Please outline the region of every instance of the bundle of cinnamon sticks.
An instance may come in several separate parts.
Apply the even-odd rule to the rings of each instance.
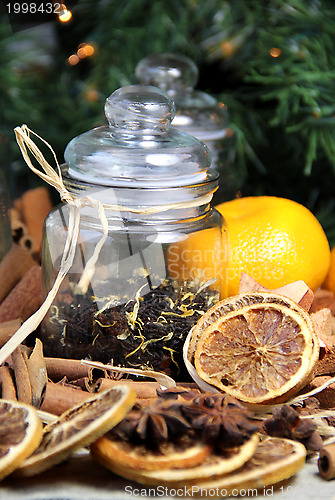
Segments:
[[[34,349],[29,349],[22,345],[18,347],[7,361],[0,369],[0,379],[1,397],[12,400],[16,400],[30,404],[46,412],[58,415],[89,398],[94,393],[103,391],[117,385],[123,384],[130,385],[137,395],[137,400],[142,406],[149,404],[152,399],[157,397],[157,391],[161,388],[158,382],[146,381],[138,381],[114,378],[105,370],[90,367],[82,364],[80,360],[44,357],[42,343],[37,339]],[[179,386],[190,388],[196,388],[194,383],[186,383]]]
[[[12,246],[0,263],[0,348],[4,345],[14,334],[25,320],[29,318],[42,304],[42,286],[40,258],[42,239],[42,230],[45,217],[52,207],[48,191],[44,187],[26,191],[22,197],[14,202],[14,206],[11,210]],[[41,367],[41,363],[36,361],[43,357],[41,345],[35,347],[35,351],[31,358],[25,346],[21,346],[15,350],[7,361],[6,365],[0,367],[0,376],[1,398],[18,399],[24,402],[33,403],[38,406],[42,400],[43,392],[41,388],[37,389],[36,373],[32,373],[32,366],[35,365],[37,372]],[[40,383],[43,389],[44,381]]]
[[[52,204],[48,190],[44,187],[39,187],[25,192],[21,198],[15,200],[11,212],[11,222],[13,242],[12,246],[0,263],[0,348],[16,332],[20,325],[38,309],[42,303],[41,256],[43,225],[46,216],[52,208]]]
[[[52,202],[48,188],[42,186],[25,191],[21,197],[13,201],[13,206],[10,210],[10,217],[13,241],[23,248],[29,251],[35,256],[36,260],[39,260],[42,243],[43,229],[44,220],[52,208]]]
[[[92,393],[100,392],[116,385],[125,384],[131,386],[137,395],[137,401],[144,405],[149,404],[152,399],[157,397],[157,390],[161,389],[157,381],[137,381],[126,379],[114,378],[112,374],[104,370],[83,365],[80,360],[56,358],[50,358],[46,357],[45,360],[48,377],[48,381],[44,400],[41,406],[42,410],[56,415],[60,415],[64,411],[90,397]],[[182,384],[188,387],[195,386],[191,383],[189,384]]]

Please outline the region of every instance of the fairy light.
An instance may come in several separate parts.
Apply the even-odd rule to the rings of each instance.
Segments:
[[[60,6],[61,10],[59,11],[58,16],[59,20],[64,23],[69,22],[72,17],[72,13],[71,11],[67,9],[66,5],[62,4]]]
[[[72,54],[67,60],[70,65],[73,66],[77,64],[82,60],[87,57],[91,56],[95,53],[95,49],[93,45],[84,42],[80,44],[79,45],[76,54]]]
[[[279,57],[280,56],[282,52],[281,49],[274,47],[270,49],[270,55],[275,58]]]
[[[88,56],[90,56],[94,54],[95,50],[93,46],[89,44],[86,44],[85,48],[84,46],[85,51],[85,55]]]
[[[85,43],[83,43],[79,45],[77,52],[78,57],[81,59],[93,55],[95,51],[94,47],[92,45]]]
[[[96,89],[90,88],[84,93],[86,99],[91,102],[97,102],[99,99],[99,94]]]
[[[227,41],[223,41],[221,44],[221,49],[224,55],[224,56],[229,57],[233,55],[235,51],[235,47],[234,46],[231,42]]]
[[[76,54],[72,54],[68,59],[68,63],[72,66],[77,65],[80,60],[80,59]]]

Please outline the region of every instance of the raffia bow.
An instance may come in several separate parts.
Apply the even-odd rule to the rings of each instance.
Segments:
[[[78,198],[69,193],[64,184],[61,173],[60,167],[55,154],[51,146],[42,138],[37,134],[33,132],[25,125],[14,129],[16,139],[25,160],[30,169],[42,179],[50,185],[57,189],[63,202],[69,203],[69,219],[67,236],[64,247],[59,271],[52,287],[40,308],[31,316],[26,320],[12,337],[0,350],[0,366],[8,357],[27,337],[31,333],[36,329],[44,318],[56,296],[62,282],[72,266],[74,258],[79,234],[80,220],[80,209],[85,206],[89,206],[97,208],[102,228],[103,235],[98,242],[90,259],[88,260],[77,287],[77,291],[85,293],[87,289],[95,270],[95,266],[101,249],[108,235],[108,223],[103,205],[97,200],[91,197],[85,196]],[[44,143],[51,151],[55,161],[57,170],[53,169],[31,138],[30,133],[34,135]],[[31,161],[28,150],[44,170],[42,171],[35,167]]]

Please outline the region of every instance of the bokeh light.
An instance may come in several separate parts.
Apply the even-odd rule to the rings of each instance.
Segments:
[[[81,43],[78,48],[77,53],[78,57],[82,59],[89,56],[93,55],[95,51],[94,47],[92,45],[85,43]]]
[[[69,21],[72,17],[72,13],[71,11],[67,9],[66,5],[62,4],[61,3],[60,8],[61,9],[58,13],[58,17],[61,22],[65,23]]]
[[[282,52],[281,49],[274,47],[270,49],[270,55],[275,58],[279,57],[280,56]]]
[[[76,55],[78,54],[72,54],[68,59],[68,63],[72,66],[77,65],[80,60],[80,58]]]

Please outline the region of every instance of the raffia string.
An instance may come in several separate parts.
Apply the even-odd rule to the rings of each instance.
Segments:
[[[82,274],[80,281],[77,286],[77,293],[86,293],[90,282],[95,270],[95,265],[99,256],[102,247],[108,235],[108,224],[103,205],[97,200],[90,196],[74,197],[66,188],[63,181],[60,167],[56,156],[50,144],[37,134],[29,129],[26,124],[21,127],[16,127],[14,130],[17,142],[19,146],[25,161],[31,170],[50,185],[57,189],[63,202],[67,202],[70,207],[76,212],[74,229],[69,223],[68,233],[63,254],[71,253],[72,260],[67,270],[67,273],[72,264],[79,233],[80,209],[85,206],[97,208],[102,228],[103,235],[97,244],[91,257],[87,262]],[[51,152],[55,161],[57,170],[54,169],[47,161],[39,149],[29,135],[32,134],[42,141],[48,148]],[[35,167],[31,161],[28,150],[44,170],[42,171]],[[61,263],[59,274],[64,270]],[[59,288],[61,281],[57,289]]]
[[[80,220],[80,209],[84,206],[97,207],[103,232],[103,235],[96,246],[92,255],[86,265],[81,278],[77,286],[78,290],[84,294],[94,273],[95,265],[101,249],[108,234],[108,222],[102,205],[99,201],[89,197],[76,198],[68,192],[63,182],[60,167],[55,154],[51,146],[43,139],[35,133],[30,130],[25,124],[21,127],[18,127],[14,130],[19,147],[26,162],[30,169],[46,182],[57,189],[60,195],[61,199],[69,204],[69,217],[68,230],[59,271],[54,283],[46,298],[40,308],[31,316],[26,320],[12,337],[0,350],[0,366],[8,357],[27,337],[31,333],[37,328],[47,313],[58,292],[60,285],[72,266],[76,249],[79,234]],[[51,151],[55,160],[57,171],[50,166],[39,149],[31,139],[29,134],[32,134],[39,138]],[[35,167],[31,161],[28,150],[44,170],[42,171]]]
[[[81,364],[95,368],[100,368],[104,370],[108,370],[112,372],[128,374],[151,378],[155,379],[162,389],[167,389],[171,388],[176,387],[176,383],[174,379],[173,379],[164,373],[158,372],[151,370],[143,370],[139,369],[122,367],[106,364],[99,362],[90,361],[86,360],[81,360]]]
[[[289,404],[293,405],[300,404],[307,399],[321,392],[327,388],[329,386],[335,383],[335,377],[331,377],[330,379],[325,382],[325,383],[314,389],[304,394],[298,396],[288,401],[288,405]]]

